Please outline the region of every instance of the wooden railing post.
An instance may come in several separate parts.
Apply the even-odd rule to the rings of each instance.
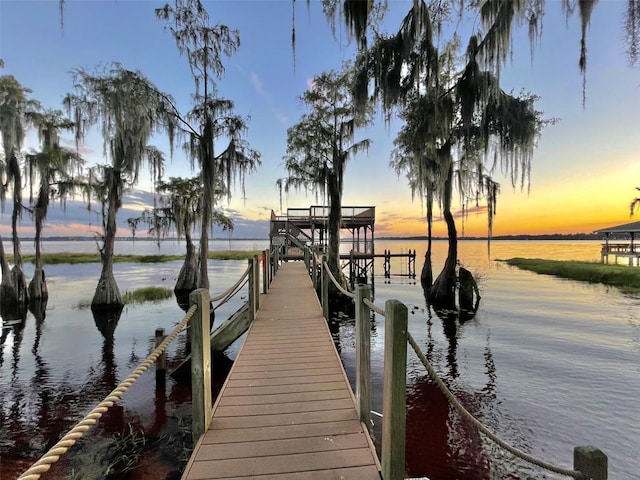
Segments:
[[[356,298],[356,397],[358,412],[360,420],[370,432],[371,426],[370,414],[371,410],[370,383],[370,343],[371,325],[370,308],[362,300],[371,298],[371,288],[367,285],[358,285],[355,292]]]
[[[211,373],[210,338],[209,332],[210,326],[210,310],[209,293],[207,289],[198,289],[190,293],[190,304],[198,307],[190,321],[191,327],[190,331],[191,339],[191,366],[192,400],[193,413],[192,418],[192,437],[195,444],[208,428],[211,419],[212,407]]]
[[[264,249],[262,259],[263,260],[262,265],[262,270],[263,290],[263,294],[267,294],[268,290],[269,283],[268,274],[268,267],[269,251]]]
[[[397,300],[388,300],[385,304],[385,332],[384,355],[383,389],[382,460],[381,458],[382,476],[383,480],[404,480],[405,474],[406,389],[407,336],[408,320],[407,306]]]
[[[275,249],[274,254],[274,268],[273,273],[274,271],[274,277],[277,272],[279,267],[280,253],[280,248],[279,246]]]
[[[166,354],[164,351],[156,360],[156,389],[164,389],[166,384]],[[163,342],[166,337],[164,328],[157,328],[155,331],[155,349]]]
[[[608,457],[600,450],[593,446],[578,446],[574,448],[574,462],[573,469],[582,473],[586,479],[593,480],[607,480],[608,471]]]
[[[317,287],[317,258],[316,253],[314,250],[312,253],[312,276],[311,274],[314,291]]]
[[[310,253],[309,248],[307,245],[304,249],[304,261],[307,272],[309,271],[310,267]]]
[[[256,309],[255,300],[255,295],[254,291],[255,285],[254,279],[255,273],[254,262],[254,258],[248,258],[248,282],[247,280],[248,287],[248,292],[247,299],[249,310],[250,323],[254,322]]]
[[[254,282],[253,290],[255,297],[255,312],[257,312],[259,308],[260,298],[260,275],[259,260],[259,256],[255,254],[253,266],[254,270],[254,274],[253,278]]]
[[[326,320],[329,320],[329,285],[330,280],[327,271],[325,267],[326,260],[326,256],[324,254],[322,257],[322,266],[321,264],[322,274],[321,281],[322,305],[323,315]]]

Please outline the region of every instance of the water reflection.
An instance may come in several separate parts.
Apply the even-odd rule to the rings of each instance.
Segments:
[[[491,478],[491,455],[485,448],[476,427],[460,416],[451,405],[446,397],[427,375],[420,374],[409,381],[407,396],[407,476],[427,476],[433,480],[442,480],[454,478],[463,478],[471,480],[482,480]],[[434,337],[434,314],[440,320],[446,343],[446,374],[442,375],[449,388],[467,410],[482,421],[483,413],[495,401],[496,371],[488,335],[483,354],[486,383],[481,389],[475,390],[459,382],[460,377],[458,354],[459,342],[466,325],[475,314],[475,310],[463,314],[458,310],[435,310],[426,304],[426,320],[424,333],[417,333],[416,337],[423,345],[425,356],[438,369],[437,343]]]

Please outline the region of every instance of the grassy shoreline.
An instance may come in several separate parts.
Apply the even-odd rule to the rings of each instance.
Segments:
[[[621,265],[604,264],[595,262],[575,261],[561,261],[541,259],[513,258],[504,260],[497,260],[519,268],[541,274],[551,275],[563,278],[593,283],[598,283],[618,288],[625,293],[640,293],[640,268]]]
[[[42,260],[44,265],[93,263],[100,263],[100,255],[98,254],[61,252],[63,253],[46,253],[42,254]],[[114,263],[128,262],[133,263],[163,263],[174,261],[183,260],[186,255],[114,255]],[[256,255],[261,255],[263,251],[252,251],[227,250],[223,251],[210,251],[207,257],[212,260],[241,260],[250,258]],[[25,263],[34,263],[35,259],[35,255],[30,254],[22,256]],[[7,262],[13,263],[13,255],[7,255]]]

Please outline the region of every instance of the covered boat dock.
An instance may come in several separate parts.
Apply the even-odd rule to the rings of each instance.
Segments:
[[[636,242],[636,235],[640,233],[640,221],[624,224],[596,230],[594,233],[599,234],[605,234],[604,242],[601,247],[601,262],[606,264],[610,263],[610,256],[614,259],[612,263],[617,264],[619,257],[628,259],[628,266],[640,266],[640,242]]]

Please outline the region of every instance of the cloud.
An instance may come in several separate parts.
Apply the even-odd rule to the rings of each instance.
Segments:
[[[287,116],[274,107],[274,103],[271,94],[264,89],[262,81],[260,77],[257,73],[253,72],[250,75],[250,81],[254,88],[257,94],[264,99],[274,115],[277,121],[283,125],[288,125],[288,120]]]
[[[270,96],[265,92],[263,88],[262,81],[257,73],[253,72],[252,72],[250,76],[250,80],[255,89],[258,94],[266,99],[270,102],[271,100]]]

